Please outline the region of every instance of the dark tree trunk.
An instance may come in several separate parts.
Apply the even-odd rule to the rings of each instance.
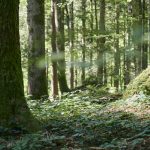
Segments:
[[[57,0],[57,15],[58,23],[57,40],[58,52],[58,56],[60,56],[60,59],[58,61],[58,80],[61,93],[68,92],[70,91],[67,84],[66,74],[66,70],[65,53],[65,43],[64,26],[64,6],[60,6],[62,3],[63,5],[65,1],[63,0]]]
[[[115,64],[114,69],[114,87],[116,87],[117,92],[119,88],[119,77],[120,63],[120,57],[119,42],[119,38],[120,37],[116,37],[115,40],[115,50],[116,48],[114,59],[115,59],[115,63],[114,66]],[[119,4],[116,4],[116,32],[117,36],[119,35],[119,24],[120,12],[120,8]]]
[[[57,26],[56,28],[57,22],[57,11],[56,0],[52,0],[51,6],[51,10],[52,30],[51,44],[52,46],[52,90],[53,98],[56,98],[58,94],[58,83],[57,68],[57,59],[56,61],[55,57],[57,53],[57,43],[56,39],[57,35]]]
[[[74,4],[72,1],[71,3],[67,8],[67,4],[66,7],[66,15],[67,13],[66,18],[67,18],[68,34],[69,44],[70,54],[70,60],[71,64],[70,69],[70,88],[73,89],[74,87]]]
[[[47,82],[46,70],[45,51],[45,24],[44,17],[45,19],[44,12],[44,0],[28,0],[28,18],[29,36],[29,60],[28,78],[29,90],[29,94],[34,97],[33,98],[37,99],[44,95],[48,95]]]
[[[70,86],[72,90],[74,87],[74,4],[72,1],[70,8],[70,30],[71,28],[70,33],[70,46],[71,60],[70,76]]]
[[[131,70],[131,41],[132,43],[131,38],[131,22],[128,17],[130,14],[129,10],[127,14],[124,15],[128,18],[125,19],[127,19],[127,23],[128,24],[124,23],[124,47],[126,47],[125,51],[124,52],[124,90],[126,87],[129,83],[131,79],[130,80],[131,76],[130,78]],[[127,35],[127,40],[126,37],[126,33]],[[130,6],[131,5],[127,6],[130,7]],[[127,9],[123,10],[126,11],[126,10]]]
[[[133,33],[132,38],[134,46],[134,55],[135,71],[135,75],[137,75],[141,72],[142,64],[142,48],[141,43],[142,45],[141,41],[142,43],[142,19],[141,14],[142,16],[141,0],[136,0],[132,1],[132,7],[133,7],[132,11],[133,15],[133,20],[134,18],[132,27]]]
[[[81,80],[82,84],[84,84],[85,78],[85,66],[86,52],[86,39],[85,41],[86,35],[86,0],[82,0],[82,4],[81,2],[82,6],[81,5],[82,9],[82,69]]]
[[[104,69],[103,67],[104,73],[104,85],[107,86],[107,54],[108,53],[104,52],[104,67],[103,65]]]
[[[3,0],[5,1],[0,1],[0,126],[11,126],[15,124],[22,124],[26,127],[31,125],[31,120],[31,115],[27,106],[24,96],[23,75],[22,76],[21,61],[20,45],[19,38],[19,0]]]
[[[148,21],[145,16],[147,11],[146,4],[145,0],[143,0],[142,5],[142,38],[143,36],[142,41],[142,70],[145,70],[148,66],[148,40],[145,41],[144,38],[146,32],[148,32]]]
[[[90,34],[90,40],[91,44],[95,44],[92,42],[94,42],[93,38],[94,30],[94,18],[93,14],[95,13],[93,13],[94,7],[93,9],[94,4],[93,6],[93,0],[90,0],[90,12],[91,10],[90,14],[91,12],[90,17],[90,29],[91,27]],[[92,67],[93,63],[93,49],[91,49],[90,52],[90,64]]]
[[[105,30],[105,0],[101,0],[100,3],[100,15],[99,26],[99,30],[100,36],[103,36],[99,38],[98,43],[99,47],[98,45],[98,54],[97,58],[98,66],[97,74],[99,81],[99,82],[102,86],[104,82],[104,59],[105,43],[105,36],[104,38]]]

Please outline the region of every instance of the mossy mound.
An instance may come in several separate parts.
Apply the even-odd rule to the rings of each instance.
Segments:
[[[148,95],[150,95],[150,67],[149,67],[140,74],[133,80],[131,81],[129,85],[128,85],[123,97],[126,98],[127,98],[142,91],[143,92]]]

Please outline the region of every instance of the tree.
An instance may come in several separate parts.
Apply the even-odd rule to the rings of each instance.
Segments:
[[[45,16],[44,9],[44,0],[28,0],[28,19],[29,37],[29,61],[28,78],[29,90],[29,94],[34,97],[32,98],[38,99],[42,96],[44,95],[48,95],[47,82],[45,58],[45,25],[44,18],[45,20],[44,14]]]
[[[129,16],[131,16],[131,13],[129,8],[131,7],[130,5],[132,4],[128,4],[127,9],[128,9],[127,11],[127,15],[126,12],[126,8],[124,11],[124,17],[126,17],[126,19],[124,21],[124,48],[125,46],[124,55],[124,89],[126,89],[126,86],[129,84],[131,76],[130,74],[131,72],[131,19],[130,21]]]
[[[19,0],[13,0],[11,1],[7,0],[3,1],[1,0],[0,3],[0,56],[0,126],[2,125],[7,126],[11,126],[15,124],[24,124],[24,126],[29,126],[32,124],[31,121],[31,115],[24,97],[24,93],[23,78],[21,66],[21,54],[20,50],[19,33]]]
[[[82,9],[82,64],[83,62],[82,69],[81,80],[82,84],[84,84],[85,78],[85,66],[86,52],[86,1],[88,0],[82,0],[82,3],[81,1],[82,7],[81,5]]]
[[[146,69],[148,66],[148,39],[145,41],[144,39],[146,31],[147,33],[148,31],[148,20],[146,18],[146,14],[147,10],[148,10],[150,9],[146,8],[146,2],[147,1],[143,0],[141,6],[142,4],[142,70]]]
[[[98,41],[98,46],[99,44],[98,49],[98,54],[97,58],[98,64],[98,68],[97,73],[99,81],[100,84],[103,85],[104,73],[104,58],[105,42],[105,36],[104,38],[105,34],[104,36],[105,32],[105,0],[101,0],[100,3],[100,14],[99,29],[99,35],[101,36]]]
[[[74,2],[71,2],[71,3],[68,8],[66,4],[67,21],[68,31],[69,42],[70,56],[71,67],[70,68],[70,88],[73,89],[74,87],[74,77],[75,79],[74,74],[75,70],[74,65]]]
[[[115,52],[114,59],[115,63],[114,66],[115,64],[114,69],[114,87],[116,87],[117,92],[119,88],[119,78],[120,72],[119,74],[120,68],[120,57],[119,42],[119,37],[118,37],[120,32],[119,29],[119,24],[120,10],[120,5],[118,4],[116,4],[116,35],[117,37],[115,39]]]
[[[52,23],[51,21],[52,25],[52,36],[51,40],[52,50],[52,83],[53,81],[52,86],[53,99],[54,98],[58,95],[58,83],[57,68],[57,62],[55,58],[54,60],[56,53],[57,55],[57,42],[56,44],[57,40],[56,42],[57,32],[57,11],[56,0],[52,0],[51,7],[52,5],[51,10],[51,17]]]
[[[135,75],[138,75],[141,71],[141,62],[142,64],[141,59],[142,61],[141,56],[142,56],[141,53],[141,49],[142,33],[142,23],[141,12],[142,14],[141,7],[141,0],[136,0],[138,1],[132,0],[132,6],[133,22],[132,27],[133,33],[132,38],[134,46],[134,52],[135,50],[134,57],[135,71]]]
[[[66,1],[62,0],[57,0],[57,16],[58,22],[57,20],[58,24],[57,35],[58,56],[60,56],[60,59],[58,61],[58,80],[61,93],[68,92],[70,91],[67,84],[66,73],[64,72],[66,72],[65,55],[65,43],[64,26],[64,2]]]
[[[90,29],[91,27],[90,32],[90,40],[91,44],[94,44],[94,40],[93,36],[94,32],[94,22],[93,9],[94,11],[93,7],[94,5],[93,4],[93,0],[90,0]],[[90,64],[93,65],[93,50],[91,50],[90,53]]]

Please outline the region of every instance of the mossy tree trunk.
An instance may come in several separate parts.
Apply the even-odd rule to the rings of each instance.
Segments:
[[[44,0],[28,0],[28,18],[29,36],[29,61],[28,78],[29,90],[29,94],[34,97],[33,98],[37,99],[44,95],[48,95],[47,84],[46,68],[45,53],[45,28],[44,13],[45,15],[44,8]]]
[[[27,125],[27,121],[30,115],[24,96],[23,78],[21,66],[21,55],[20,51],[19,34],[19,0],[0,0],[0,126],[11,126],[13,122],[13,124],[18,124],[23,123]]]

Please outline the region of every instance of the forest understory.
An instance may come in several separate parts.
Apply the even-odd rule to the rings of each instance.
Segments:
[[[91,86],[87,86],[84,91],[78,90],[68,94],[64,94],[61,99],[53,101],[49,99],[33,100],[28,100],[28,103],[32,112],[37,119],[41,121],[43,125],[41,130],[35,133],[29,133],[24,129],[17,128],[12,129],[0,128],[0,150],[60,150],[127,150],[149,150],[150,148],[150,104],[150,97],[145,95],[142,93],[134,95],[127,99],[122,99],[120,94],[111,94],[107,92],[101,88],[99,89],[95,87]]]

